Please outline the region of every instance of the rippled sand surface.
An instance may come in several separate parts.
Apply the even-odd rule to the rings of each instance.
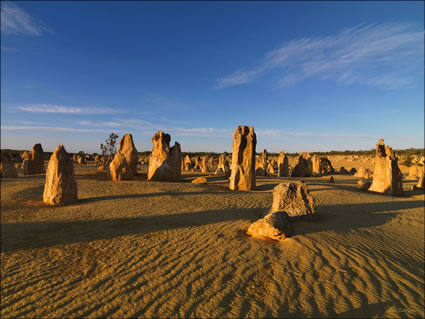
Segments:
[[[408,190],[414,182],[404,182],[407,198],[397,198],[359,192],[356,177],[335,175],[335,184],[328,184],[329,177],[303,178],[315,200],[320,218],[316,223],[297,222],[294,235],[281,243],[245,237],[246,228],[271,207],[273,186],[290,178],[257,177],[257,191],[249,192],[229,191],[225,177],[196,173],[183,173],[184,181],[179,183],[148,182],[143,174],[136,181],[119,182],[107,181],[94,167],[75,165],[80,199],[78,204],[62,207],[47,207],[41,201],[45,176],[39,175],[1,180],[1,317],[113,317],[322,317],[371,318],[424,317],[424,192]],[[196,176],[207,176],[208,185],[195,185],[190,183]]]

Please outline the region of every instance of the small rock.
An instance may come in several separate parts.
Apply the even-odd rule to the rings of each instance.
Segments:
[[[292,221],[286,212],[282,211],[278,211],[270,213],[263,218],[251,224],[247,231],[247,235],[254,236],[262,236],[276,240],[284,240],[292,234],[293,229],[293,225]]]
[[[194,184],[207,184],[207,179],[204,177],[199,177],[195,179],[191,182]]]

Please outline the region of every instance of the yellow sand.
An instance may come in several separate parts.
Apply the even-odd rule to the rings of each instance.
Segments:
[[[41,202],[45,175],[28,176],[1,180],[1,317],[116,317],[322,317],[371,318],[424,317],[424,193],[419,191],[407,191],[414,182],[404,182],[407,198],[397,198],[359,192],[356,177],[335,175],[335,184],[328,184],[329,177],[304,178],[316,202],[320,220],[314,223],[297,222],[294,236],[280,243],[246,237],[245,232],[249,225],[271,207],[273,186],[291,178],[257,177],[258,190],[251,192],[228,191],[228,181],[223,177],[197,173],[183,173],[184,183],[148,182],[143,174],[136,181],[116,182],[108,181],[91,166],[75,165],[80,200],[78,204],[62,207],[47,207]],[[189,182],[199,176],[207,176],[208,185],[196,185]],[[342,165],[347,169],[357,166]]]

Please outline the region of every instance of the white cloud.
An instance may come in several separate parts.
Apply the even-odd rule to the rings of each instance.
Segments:
[[[232,136],[232,132],[231,131],[227,129],[211,128],[183,128],[180,127],[176,128],[170,128],[170,132],[166,132],[169,133],[175,136],[181,136],[202,137],[223,137],[227,138]]]
[[[417,70],[418,63],[423,62],[424,50],[424,30],[414,30],[412,26],[395,23],[386,23],[378,25],[361,25],[344,30],[337,34],[325,37],[297,39],[284,44],[279,48],[266,53],[261,63],[250,69],[240,69],[224,77],[217,79],[217,88],[224,88],[251,82],[267,73],[276,76],[280,87],[286,87],[311,77],[318,77],[322,79],[331,79],[342,85],[358,84],[389,89],[411,86],[413,80],[411,72]]]
[[[71,132],[77,132],[88,133],[93,132],[91,133],[105,132],[110,133],[110,129],[106,130],[107,129],[87,129],[71,128],[61,127],[39,126],[1,126],[2,131],[3,130],[21,130],[42,131],[50,131]],[[118,130],[115,132],[125,132],[122,130]]]
[[[42,23],[37,21],[30,15],[11,2],[1,2],[1,32],[14,34],[19,33],[40,36],[44,32],[49,30]]]
[[[44,104],[31,104],[29,105],[24,105],[15,107],[13,108],[24,112],[41,113],[48,113],[71,114],[108,114],[123,113],[123,111],[118,109],[108,108],[86,107],[79,107],[58,105]]]
[[[260,129],[255,131],[258,138],[259,137],[283,137],[306,138],[328,138],[330,139],[335,138],[358,139],[375,139],[377,140],[383,136],[373,135],[358,134],[330,133],[319,133],[303,131],[292,131],[270,130],[262,130]],[[417,136],[386,136],[386,138],[411,138]]]

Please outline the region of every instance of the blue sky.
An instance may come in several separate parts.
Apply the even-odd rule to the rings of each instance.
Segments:
[[[40,141],[46,151],[53,151],[58,144],[64,144],[68,151],[100,152],[99,146],[112,131],[121,136],[130,131],[139,151],[151,151],[151,137],[158,129],[170,133],[172,140],[180,143],[183,151],[231,151],[233,131],[237,125],[253,125],[257,134],[257,151],[286,152],[372,149],[381,136],[394,148],[424,147],[424,2],[171,2],[1,2],[1,148],[29,149]]]

